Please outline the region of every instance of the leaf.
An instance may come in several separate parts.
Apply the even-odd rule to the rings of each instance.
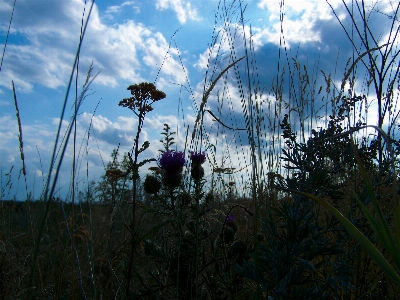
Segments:
[[[311,261],[299,258],[298,257],[298,262],[299,262],[301,266],[303,266],[306,270],[311,271],[313,272],[317,270],[314,265],[313,265]]]
[[[368,238],[353,224],[336,209],[327,202],[313,195],[295,190],[289,189],[282,189],[305,197],[306,197],[320,204],[333,214],[340,222],[346,229],[357,241],[362,247],[382,270],[400,287],[400,277],[394,268],[393,268],[382,254]]]
[[[172,223],[176,221],[172,219],[161,222],[152,228],[147,232],[139,237],[139,241],[143,241],[152,234],[156,232],[166,225],[170,223]]]
[[[368,195],[371,201],[377,216],[378,222],[377,222],[363,204],[357,196],[356,199],[358,203],[364,214],[367,218],[376,235],[379,240],[387,250],[393,259],[398,269],[400,269],[400,255],[398,246],[395,241],[391,233],[385,218],[380,208],[377,200],[375,196],[375,193],[365,169],[353,140],[351,142],[359,168],[359,170],[364,180],[367,189]],[[386,135],[384,133],[384,137],[387,143],[389,142]],[[398,195],[394,194],[394,198]],[[395,218],[398,217],[395,213]]]
[[[137,168],[138,168],[146,164],[147,163],[153,162],[158,160],[155,159],[153,158],[149,159],[146,159],[137,164]]]
[[[147,141],[145,141],[142,145],[140,149],[139,149],[137,154],[139,154],[144,151],[149,147],[150,143]]]

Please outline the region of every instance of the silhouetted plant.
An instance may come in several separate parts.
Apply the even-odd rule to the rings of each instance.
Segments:
[[[343,241],[335,233],[338,229],[338,222],[327,215],[324,224],[320,222],[314,206],[306,199],[298,197],[297,199],[286,198],[281,200],[277,207],[273,208],[263,225],[263,238],[259,240],[258,259],[258,265],[256,261],[256,253],[250,253],[251,259],[244,259],[242,263],[238,262],[236,268],[238,273],[255,281],[261,286],[263,292],[275,299],[332,299],[338,287],[351,287],[351,276],[340,260],[335,260],[335,256],[343,252]]]
[[[129,172],[129,161],[126,153],[121,161],[118,160],[119,152],[118,154],[118,149],[114,149],[111,155],[112,161],[108,163],[105,169],[105,174],[101,178],[97,185],[96,189],[99,200],[103,203],[111,203],[114,207],[117,203],[117,201],[124,200],[128,200],[127,197],[129,193],[129,184],[126,179]]]
[[[139,168],[147,163],[156,160],[154,159],[146,159],[138,163],[138,156],[149,147],[150,143],[146,140],[139,149],[139,139],[145,117],[147,113],[153,110],[152,104],[166,97],[165,93],[156,89],[155,85],[151,83],[141,82],[143,83],[131,85],[127,88],[131,93],[132,97],[126,98],[119,102],[119,106],[126,107],[130,109],[138,118],[137,130],[132,153],[134,154],[128,153],[128,157],[130,162],[130,172],[133,184],[132,193],[132,218],[130,226],[131,238],[131,247],[130,256],[126,280],[126,296],[130,296],[130,285],[134,252],[135,248],[138,244],[136,228],[136,221],[135,217],[136,213],[137,180],[139,179]]]
[[[367,188],[369,183],[365,179],[365,175],[357,177],[357,170],[361,168],[373,177],[371,184],[377,193],[380,186],[387,185],[387,176],[391,181],[391,168],[385,167],[379,168],[377,164],[379,162],[377,140],[368,141],[363,137],[358,145],[354,143],[353,133],[366,125],[361,122],[357,122],[355,127],[345,129],[344,124],[357,101],[361,101],[364,97],[344,98],[337,108],[337,115],[329,116],[330,120],[326,129],[312,130],[311,135],[305,143],[299,143],[296,136],[292,131],[287,114],[283,120],[281,126],[287,149],[283,149],[283,160],[287,163],[286,167],[291,171],[286,180],[280,179],[277,187],[282,190],[289,191],[297,193],[296,199],[302,199],[301,203],[310,201],[304,196],[312,195],[313,199],[325,199],[318,202],[328,207],[331,200],[335,207],[341,207],[345,203],[348,208],[341,210],[348,220],[362,232],[374,245],[378,246],[371,222],[363,215],[371,209],[366,207],[372,201]],[[341,242],[346,253],[337,257],[340,262],[347,262],[349,273],[359,274],[346,284],[347,288],[356,285],[352,289],[343,288],[343,281],[341,283],[344,294],[351,298],[352,290],[358,297],[367,295],[387,296],[387,292],[383,292],[378,289],[372,290],[364,277],[366,272],[371,269],[371,261],[362,251],[360,245],[352,243],[351,234],[337,227],[336,232],[341,238]],[[389,211],[384,211],[381,207],[379,211],[385,214],[379,222],[391,222],[393,214]],[[345,193],[351,180],[353,195]],[[388,199],[383,194],[380,198],[381,204]],[[381,278],[383,272],[378,272],[374,278]],[[388,158],[389,163],[393,164],[391,153]],[[379,280],[371,278],[372,281],[376,282]],[[374,210],[378,209],[374,203]],[[384,153],[381,157],[386,157]]]

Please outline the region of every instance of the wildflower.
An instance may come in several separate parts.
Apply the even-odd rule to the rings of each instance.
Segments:
[[[117,168],[112,168],[107,170],[106,171],[106,177],[110,180],[108,181],[114,182],[118,181],[120,179],[124,176],[124,172]]]
[[[265,238],[263,234],[259,233],[257,233],[257,238],[258,242],[262,242]]]
[[[157,90],[154,84],[145,82],[141,82],[143,83],[131,85],[126,89],[130,90],[132,97],[123,99],[119,102],[119,106],[126,107],[130,109],[135,112],[137,110],[141,114],[145,114],[153,110],[151,104],[155,102],[165,98],[167,96],[164,92]]]
[[[205,152],[201,152],[203,153],[192,151],[194,152],[191,152],[190,158],[192,162],[192,164],[195,164],[200,165],[204,163],[206,159],[206,156]]]
[[[186,164],[183,152],[167,151],[162,153],[158,161],[160,167],[163,171],[163,182],[165,186],[172,188],[178,187],[180,185],[182,178],[182,174],[183,167]]]
[[[160,168],[158,167],[149,167],[148,169],[154,173],[157,174],[161,174],[162,172]]]
[[[234,240],[235,236],[235,232],[232,228],[228,226],[229,227],[224,228],[223,235],[222,233],[223,242],[226,242],[224,243],[229,244]]]
[[[234,215],[232,214],[228,214],[226,217],[226,226],[229,227],[235,232],[237,231],[238,227],[235,223],[234,220]]]
[[[204,168],[200,165],[204,163],[206,159],[206,155],[205,152],[199,153],[201,152],[192,152],[190,158],[192,162],[191,171],[191,175],[194,180],[198,181],[203,178],[204,174]]]
[[[248,248],[247,243],[241,240],[236,240],[231,246],[229,250],[231,251],[229,252],[235,256],[239,256],[237,257],[241,259],[240,260],[236,262],[242,261],[242,260],[246,255],[248,251]]]
[[[212,192],[208,192],[205,196],[205,205],[206,207],[209,203],[214,201],[214,196]]]
[[[234,221],[234,215],[232,214],[228,214],[228,216],[226,218],[226,222],[229,223],[233,223]]]
[[[181,172],[183,167],[186,164],[183,152],[167,151],[162,153],[159,159],[159,167],[167,172]]]
[[[185,192],[184,192],[180,194],[179,194],[178,198],[180,201],[182,207],[189,205],[192,199],[191,200],[191,195],[189,193]]]

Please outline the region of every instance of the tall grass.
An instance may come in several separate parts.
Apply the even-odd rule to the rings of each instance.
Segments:
[[[47,178],[40,202],[2,203],[1,212],[3,219],[0,235],[0,292],[5,299],[27,298],[84,299],[322,299],[397,298],[399,289],[398,232],[397,157],[399,149],[397,121],[399,114],[395,84],[399,80],[397,39],[398,25],[396,6],[388,40],[381,43],[369,26],[369,13],[363,3],[354,2],[356,11],[346,6],[356,37],[344,28],[354,46],[355,54],[349,61],[339,86],[334,75],[319,71],[317,63],[311,73],[286,47],[283,16],[285,7],[281,1],[281,33],[276,74],[271,86],[264,87],[258,76],[261,65],[257,62],[251,27],[246,25],[242,1],[220,1],[208,50],[207,67],[201,93],[191,86],[187,76],[186,90],[192,101],[194,116],[181,116],[187,124],[185,144],[175,144],[176,133],[166,124],[161,134],[164,148],[158,158],[139,160],[149,146],[149,141],[139,145],[139,135],[153,103],[164,98],[145,95],[144,90],[157,91],[152,83],[130,85],[131,97],[121,100],[120,105],[129,108],[138,118],[136,138],[125,163],[117,161],[118,150],[106,168],[101,187],[113,186],[111,195],[104,193],[106,205],[97,204],[89,183],[77,213],[75,203],[75,175],[72,175],[72,203],[68,204],[53,199],[57,178],[79,109],[94,78],[90,68],[80,96],[76,90],[75,109],[65,136],[61,144],[61,125],[73,79],[78,77],[79,54],[94,1],[82,26],[81,36],[67,89]],[[371,92],[377,100],[378,124],[367,124]],[[151,168],[145,178],[140,178],[146,163],[157,159],[158,167]],[[368,71],[362,82],[355,75],[362,63]],[[378,130],[378,137],[368,138],[366,129],[372,125]],[[24,167],[21,121],[18,116],[21,156]],[[382,135],[392,149],[387,151],[382,145]],[[74,174],[78,171],[74,156]]]

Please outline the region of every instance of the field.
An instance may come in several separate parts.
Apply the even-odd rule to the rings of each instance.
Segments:
[[[41,199],[27,199],[23,202],[5,199],[8,182],[1,186],[0,209],[0,299],[286,299],[400,299],[400,186],[398,178],[400,146],[398,116],[399,77],[398,22],[395,11],[391,34],[386,41],[377,42],[372,32],[360,30],[370,23],[360,7],[360,16],[350,15],[353,20],[361,18],[363,25],[353,24],[357,34],[353,39],[363,45],[347,63],[341,83],[335,83],[330,74],[322,72],[322,86],[315,71],[309,74],[307,68],[282,48],[279,57],[286,57],[278,67],[276,79],[267,92],[259,82],[253,44],[243,27],[229,25],[237,17],[243,21],[243,7],[234,1],[232,5],[218,7],[224,19],[222,30],[213,33],[203,93],[195,102],[196,117],[184,144],[178,144],[174,130],[166,123],[160,137],[163,146],[158,157],[142,159],[150,145],[148,141],[140,142],[143,124],[158,102],[167,96],[152,83],[135,83],[128,87],[129,97],[121,100],[118,105],[131,110],[138,120],[132,151],[122,154],[117,147],[98,182],[88,182],[85,190],[73,190],[70,200],[54,197],[58,174],[80,106],[94,77],[90,69],[66,134],[50,165],[54,166],[45,184]],[[377,108],[377,124],[368,123],[367,113],[373,102]],[[222,41],[229,46],[230,54],[223,60],[218,57]],[[242,106],[242,112],[233,111],[232,97],[237,97]],[[22,173],[26,176],[22,137],[20,138]],[[22,135],[17,96],[13,89],[19,128]],[[367,75],[358,83],[354,71],[364,70]],[[239,157],[239,169],[230,168],[229,161]],[[235,140],[235,146],[224,144],[226,135]],[[209,109],[209,103],[217,104],[219,111]],[[221,114],[222,106],[227,108],[228,116]],[[147,168],[150,162],[157,162],[157,167]],[[228,84],[233,81],[238,84],[235,88]],[[227,164],[219,163],[220,156]],[[237,121],[239,114],[244,121]]]

